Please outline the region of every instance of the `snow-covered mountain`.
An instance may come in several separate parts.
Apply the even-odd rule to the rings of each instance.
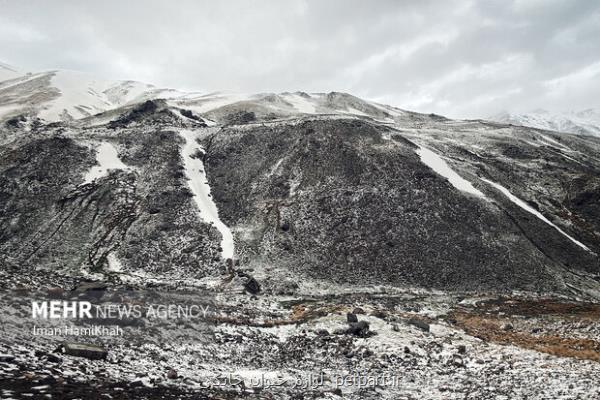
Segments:
[[[577,134],[600,136],[600,111],[595,109],[586,109],[586,110],[575,112],[576,111],[558,113],[550,112],[546,110],[536,110],[529,113],[519,114],[501,113],[490,118],[491,120],[503,123],[509,123],[514,125],[527,126],[542,129],[568,133]]]
[[[117,193],[103,208],[120,215],[124,235],[134,220],[144,220],[134,238],[118,236],[98,240],[105,232],[73,220],[71,225],[47,223],[50,238],[56,228],[68,254],[59,267],[79,271],[81,246],[93,249],[83,269],[113,268],[106,263],[116,256],[123,268],[145,272],[162,269],[173,251],[153,250],[154,232],[166,229],[178,246],[199,249],[182,255],[172,272],[187,277],[190,269],[211,277],[227,259],[242,259],[255,266],[283,263],[303,277],[366,283],[382,282],[442,288],[511,290],[516,289],[557,290],[564,269],[596,274],[600,245],[598,241],[598,138],[562,134],[481,121],[450,120],[433,114],[421,114],[367,101],[345,93],[286,92],[277,94],[186,93],[131,81],[102,81],[81,73],[62,71],[23,74],[13,67],[2,67],[7,80],[0,82],[0,150],[12,155],[0,160],[0,183],[9,189],[3,215],[24,215],[25,228],[0,220],[0,226],[13,231],[0,246],[27,248],[37,255],[37,232],[26,230],[54,217],[41,213],[34,222],[27,217],[44,189],[60,211],[63,198],[78,197],[89,188],[102,199],[105,190]],[[58,268],[55,258],[41,254],[34,260],[21,250],[9,250],[10,262]],[[46,184],[50,177],[53,182],[62,179],[68,194]],[[522,249],[505,260],[504,248],[516,244]],[[293,231],[293,235],[265,235],[266,229]],[[201,210],[199,220],[189,213],[195,206]],[[595,296],[597,283],[585,281]],[[81,218],[89,212],[74,205]],[[133,192],[139,193],[139,203],[132,204]],[[355,243],[371,249],[363,253]],[[318,247],[313,240],[317,231]]]
[[[17,115],[24,114],[38,117],[48,122],[77,119],[114,109],[127,104],[139,102],[152,98],[166,98],[183,95],[176,90],[160,89],[152,85],[135,81],[118,81],[102,80],[81,72],[61,70],[33,73],[26,73],[5,64],[0,64],[0,119],[5,119]]]
[[[333,114],[367,116],[383,121],[401,113],[399,109],[363,100],[348,94],[335,92],[325,93],[286,92],[278,94],[270,93],[249,94],[220,92],[208,93],[184,92],[172,89],[159,88],[153,85],[136,81],[121,81],[101,80],[84,73],[66,70],[58,70],[35,73],[26,73],[8,65],[0,63],[0,120],[24,114],[30,116],[35,116],[47,122],[65,121],[82,118],[151,99],[167,99],[169,104],[204,114],[216,119],[237,109],[243,109],[265,117],[286,116],[301,114]]]
[[[345,93],[182,93],[137,82],[101,81],[80,73],[61,71],[26,74],[4,65],[0,93],[0,193],[0,398],[89,398],[89,391],[122,399],[247,398],[297,399],[308,395],[299,373],[335,368],[403,379],[399,384],[374,389],[315,385],[308,394],[312,398],[376,400],[383,398],[558,398],[597,399],[600,274],[600,137],[569,134],[479,120],[452,120],[432,114],[420,114],[370,102]],[[122,330],[124,335],[72,338],[62,334],[38,334],[28,328],[47,321],[30,317],[32,301],[87,299],[108,307],[127,305],[202,305],[211,311],[197,318],[161,318],[147,316],[103,319]],[[262,387],[253,397],[243,382],[223,386],[222,375],[232,370],[254,381],[281,376],[281,383]],[[103,318],[73,318],[67,323],[77,327],[101,326]],[[584,382],[567,393],[565,382]]]

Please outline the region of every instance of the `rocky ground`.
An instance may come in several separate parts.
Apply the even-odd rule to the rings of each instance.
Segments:
[[[0,340],[0,383],[2,398],[182,398],[381,399],[501,399],[595,399],[600,393],[598,378],[600,371],[600,307],[596,304],[556,298],[521,295],[507,297],[446,294],[431,291],[384,288],[350,288],[313,295],[280,296],[248,293],[242,278],[224,279],[211,289],[206,287],[175,288],[167,283],[149,288],[138,284],[91,285],[80,282],[61,282],[65,289],[26,286],[5,275],[1,301],[2,333]],[[119,304],[156,304],[201,305],[208,311],[195,318],[148,318],[77,320],[34,320],[31,316],[31,301],[87,299],[98,305]],[[68,326],[121,326],[122,336],[61,336],[33,335],[33,326]],[[93,359],[63,352],[60,346],[66,342],[92,343],[107,351],[106,359]]]

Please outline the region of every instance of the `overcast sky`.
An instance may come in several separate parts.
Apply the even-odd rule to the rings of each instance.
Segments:
[[[275,91],[339,91],[417,111],[438,113],[454,117],[481,117],[502,111],[523,112],[538,108],[553,110],[574,110],[600,107],[600,1],[505,0],[493,1],[372,1],[284,0],[262,1],[54,1],[0,0],[0,60],[26,70],[69,69],[84,71],[103,78],[132,79],[185,90],[258,92]]]

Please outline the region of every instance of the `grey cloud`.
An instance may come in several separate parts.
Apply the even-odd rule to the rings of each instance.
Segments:
[[[276,1],[109,1],[97,2],[63,1],[0,0],[0,60],[31,70],[60,68],[82,70],[103,78],[134,79],[187,90],[282,91],[292,90],[321,91],[337,90],[423,112],[434,112],[455,117],[481,117],[504,110],[523,112],[535,108],[562,109],[600,107],[600,77],[600,4],[596,1],[401,1]]]

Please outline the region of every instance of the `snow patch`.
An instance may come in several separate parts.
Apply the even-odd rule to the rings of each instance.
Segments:
[[[423,163],[440,175],[448,179],[449,182],[456,188],[461,191],[478,197],[485,198],[485,195],[474,187],[471,183],[463,178],[454,171],[450,167],[438,154],[424,147],[420,146],[416,152],[420,157]]]
[[[569,235],[549,220],[543,215],[525,202],[514,195],[506,188],[501,185],[484,178],[480,178],[485,182],[489,184],[497,189],[501,192],[515,204],[526,211],[534,215],[538,218],[554,228],[561,234],[566,237],[578,246],[587,251],[592,252],[589,248]]]
[[[234,252],[234,245],[233,236],[231,230],[220,220],[217,207],[212,198],[210,187],[207,180],[202,159],[194,156],[199,150],[203,151],[202,147],[196,142],[196,135],[193,131],[187,130],[183,130],[179,132],[185,141],[182,152],[186,174],[189,180],[189,186],[194,196],[194,200],[198,207],[201,219],[210,224],[214,224],[222,236],[221,246],[223,259],[233,258]]]
[[[294,108],[298,111],[302,113],[309,114],[316,114],[316,109],[313,103],[312,104],[309,100],[302,96],[297,94],[290,94],[284,96],[285,100],[291,104],[292,104]]]
[[[102,92],[107,84],[98,80],[92,79],[85,74],[71,71],[57,71],[53,73],[51,80],[51,86],[60,91],[60,95],[55,99],[48,103],[44,109],[40,111],[39,117],[48,121],[53,121],[60,120],[65,111],[73,118],[78,118],[101,112],[112,107],[102,94]],[[86,106],[78,109],[79,106]]]
[[[110,253],[107,257],[108,266],[108,270],[111,272],[119,273],[123,272],[123,266],[118,258],[112,253]]]
[[[189,109],[198,114],[202,114],[216,109],[222,107],[239,102],[248,100],[253,96],[248,94],[242,94],[236,93],[230,94],[216,93],[192,99],[181,99],[186,101],[174,100],[172,104]]]
[[[117,150],[111,143],[103,142],[96,148],[96,158],[98,165],[91,168],[86,174],[84,178],[84,183],[90,183],[97,179],[107,175],[110,170],[120,169],[121,170],[130,170],[131,168],[126,165],[119,159]]]

